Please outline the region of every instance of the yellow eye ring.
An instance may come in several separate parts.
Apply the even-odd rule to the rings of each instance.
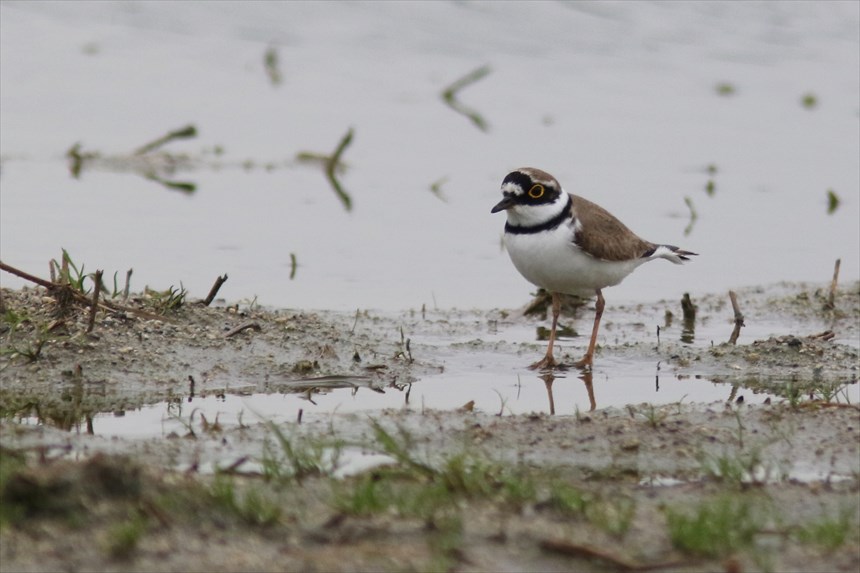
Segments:
[[[543,186],[539,184],[535,184],[529,189],[528,193],[529,197],[534,199],[538,199],[543,196],[545,191]]]

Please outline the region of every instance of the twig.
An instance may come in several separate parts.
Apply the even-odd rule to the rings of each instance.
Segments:
[[[6,264],[0,261],[0,269],[14,275],[49,289],[55,288],[59,285],[34,276]]]
[[[841,262],[841,258],[835,261],[834,270],[829,293],[828,299],[825,305],[825,309],[830,310],[835,309],[835,298],[838,280],[838,278]]]
[[[860,411],[860,405],[841,402],[829,402],[821,400],[811,400],[811,401],[799,403],[796,407],[799,408],[811,408],[815,407],[832,408],[845,408],[854,409]]]
[[[88,326],[86,332],[91,333],[94,328],[96,315],[98,309],[99,297],[101,289],[103,271],[98,269],[95,273],[94,280],[95,284],[91,308],[89,318]]]
[[[695,323],[696,314],[697,308],[695,304],[693,303],[689,293],[684,293],[681,301],[682,311],[683,320],[686,322]]]
[[[681,337],[681,341],[688,343],[694,342],[695,332],[697,307],[693,302],[689,294],[690,293],[684,293],[681,302],[683,321],[683,327]]]
[[[250,456],[245,455],[240,457],[227,467],[218,471],[219,474],[232,474],[237,473],[238,468],[250,459]]]
[[[134,155],[141,155],[158,148],[175,139],[184,139],[196,137],[197,134],[196,127],[192,124],[179,129],[169,132],[155,140],[142,146],[135,151],[134,150]]]
[[[351,143],[354,133],[351,127],[341,140],[333,154],[328,158],[325,168],[325,173],[327,178],[347,211],[350,211],[352,207],[351,197],[344,191],[336,175],[336,169],[340,162],[340,158],[347,146]]]
[[[832,340],[837,335],[831,330],[827,330],[816,334],[810,335],[806,338],[819,340],[828,341]]]
[[[0,261],[0,270],[8,272],[26,280],[32,282],[52,291],[62,288],[66,289],[67,293],[78,302],[87,305],[91,305],[91,300],[81,293],[70,288],[66,285],[54,282],[50,282],[10,266]],[[101,308],[114,312],[125,312],[136,315],[142,318],[167,322],[176,322],[175,319],[103,300],[98,303]],[[61,275],[68,276],[67,270]]]
[[[133,271],[131,268],[127,271],[125,284],[123,292],[123,301],[127,301],[128,299],[130,287],[130,281]]]
[[[228,275],[226,273],[222,276],[218,276],[215,282],[209,292],[207,296],[201,303],[205,306],[209,306],[214,299],[223,283],[228,279]]]
[[[454,82],[442,92],[442,98],[445,103],[455,111],[468,117],[477,128],[484,132],[488,131],[488,126],[486,120],[477,112],[468,108],[460,103],[457,97],[457,92],[469,85],[478,81],[490,73],[491,69],[489,65],[485,65],[476,69]]]
[[[683,320],[686,327],[693,329],[695,325],[697,307],[693,302],[688,292],[683,294],[681,302]]]
[[[62,266],[60,270],[60,276],[57,278],[61,280],[65,277],[65,284],[70,285],[69,260],[69,258],[64,251],[64,255],[62,258]]]
[[[614,555],[592,546],[574,543],[562,540],[545,539],[540,542],[539,546],[546,551],[550,551],[572,557],[588,559],[599,561],[611,566],[612,568],[623,571],[645,571],[669,568],[689,564],[689,561],[680,561],[645,564],[636,563],[619,556]]]
[[[734,328],[728,341],[731,344],[736,344],[741,328],[745,326],[744,321],[744,317],[740,310],[736,294],[735,292],[730,290],[729,294],[734,314]]]
[[[224,336],[225,338],[229,338],[245,330],[249,329],[253,329],[257,331],[261,331],[262,329],[259,323],[253,322],[248,322],[234,328],[228,332]]]

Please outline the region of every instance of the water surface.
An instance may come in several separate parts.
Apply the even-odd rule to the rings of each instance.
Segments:
[[[555,173],[566,189],[600,203],[649,240],[679,244],[702,255],[683,268],[660,261],[647,265],[606,294],[609,307],[623,301],[647,301],[785,280],[827,281],[839,256],[845,282],[860,277],[860,4],[851,2],[403,3],[6,2],[0,3],[0,256],[4,262],[43,276],[62,246],[89,270],[104,269],[108,275],[134,267],[133,289],[182,285],[201,298],[219,274],[230,275],[220,294],[230,301],[254,298],[272,306],[327,309],[508,308],[523,305],[532,289],[515,271],[499,245],[504,216],[489,214],[505,173],[526,164]],[[173,190],[116,164],[71,178],[64,154],[77,141],[85,149],[122,157],[159,134],[193,123],[200,135],[164,148],[191,156],[193,167],[158,175],[197,186],[192,195]],[[299,152],[331,153],[350,127],[356,136],[342,157],[348,168],[340,177],[355,206],[346,212],[318,167],[295,161]],[[487,119],[486,133],[444,104],[439,94],[451,83],[483,65],[491,73],[459,93],[461,102]],[[275,50],[282,83],[273,85],[263,63],[266,50]],[[836,211],[828,215],[827,190],[841,198]],[[4,273],[3,286],[23,284]]]

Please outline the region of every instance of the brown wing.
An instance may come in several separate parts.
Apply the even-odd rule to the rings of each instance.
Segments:
[[[575,216],[581,224],[581,228],[576,232],[573,242],[584,251],[599,259],[610,261],[619,261],[637,259],[654,249],[655,245],[640,238],[614,216],[598,205],[579,196],[573,196],[573,207]]]

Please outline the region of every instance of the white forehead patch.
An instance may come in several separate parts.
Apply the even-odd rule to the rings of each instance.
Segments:
[[[521,186],[514,182],[507,182],[502,185],[501,190],[503,194],[508,195],[522,195],[526,192]]]

